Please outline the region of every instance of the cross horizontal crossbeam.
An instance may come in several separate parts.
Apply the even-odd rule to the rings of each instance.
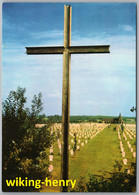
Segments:
[[[62,46],[52,47],[26,47],[26,52],[28,55],[32,55],[36,54],[40,55],[47,54],[63,54],[64,51],[68,51],[71,54],[79,54],[84,53],[82,54],[88,53],[86,54],[91,53],[110,53],[109,49],[110,45],[100,45],[98,46],[70,46],[66,48]]]

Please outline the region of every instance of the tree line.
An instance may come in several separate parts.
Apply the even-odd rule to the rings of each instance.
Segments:
[[[91,122],[95,122],[102,123],[102,122],[106,123],[119,124],[123,121],[125,123],[128,121],[126,120],[131,120],[135,121],[135,118],[133,117],[122,117],[120,113],[119,116],[116,117],[112,116],[86,116],[88,115],[79,116],[81,115],[77,116],[70,116],[70,123],[80,123]],[[55,123],[61,123],[62,121],[62,116],[58,115],[52,115],[50,116],[46,116],[43,118],[50,120]]]

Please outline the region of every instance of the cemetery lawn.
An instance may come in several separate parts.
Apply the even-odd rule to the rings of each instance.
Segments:
[[[71,156],[69,153],[69,179],[72,180],[76,180],[76,184],[75,187],[77,185],[80,179],[80,177],[84,177],[84,181],[89,179],[89,174],[93,174],[97,176],[101,176],[108,177],[114,172],[114,168],[113,166],[117,163],[114,161],[117,161],[123,165],[122,161],[123,161],[122,155],[121,155],[120,151],[119,142],[118,138],[117,131],[113,131],[116,126],[117,125],[113,124],[109,128],[108,126],[92,139],[89,139],[87,144],[80,148],[80,151],[76,151],[75,155]],[[57,142],[54,145],[54,159],[53,164],[54,168],[51,180],[55,180],[53,179],[59,180],[60,178],[60,167],[61,157],[59,153],[59,150],[57,146]],[[41,192],[58,192],[60,191],[59,187],[46,187],[44,186],[41,190]],[[128,162],[127,165],[124,165],[122,171],[126,168],[130,167],[130,162]]]
[[[117,137],[117,132],[112,129],[117,125],[111,125],[110,129],[107,127],[91,140],[89,142],[86,146],[82,148],[82,152],[77,153],[74,158],[70,158],[70,179],[77,179],[81,176],[86,178],[87,180],[89,172],[91,174],[107,176],[112,172],[114,171],[113,165],[115,164],[115,160],[120,161],[122,160],[119,147],[119,141]]]

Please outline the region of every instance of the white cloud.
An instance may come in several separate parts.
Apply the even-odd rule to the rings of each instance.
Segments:
[[[63,38],[63,31],[61,30],[46,30],[48,31],[38,32],[31,32],[30,35],[32,38],[39,39],[46,39],[51,38],[49,39],[59,38],[57,39],[62,38]]]
[[[74,37],[73,35],[72,44],[75,45],[110,45],[110,52],[113,53],[124,54],[122,53],[131,54],[135,54],[136,41],[136,37],[133,35],[109,36],[108,35],[104,36],[98,36],[94,38],[93,36],[91,37],[78,37],[76,34]]]
[[[115,102],[109,101],[103,101],[105,100],[97,101],[88,100],[84,102],[83,100],[82,105],[84,104],[87,105],[85,104],[89,105],[92,105],[97,106],[101,104],[102,105],[108,105],[106,106],[111,105],[117,105],[117,102],[113,101]],[[79,103],[80,105],[80,102]]]
[[[61,98],[62,96],[62,95],[61,91],[54,90],[56,91],[52,91],[51,93],[48,93],[48,97],[53,98]]]
[[[83,38],[73,35],[72,40],[72,45],[95,45],[110,44],[110,54],[92,54],[72,55],[71,62],[71,106],[72,114],[78,111],[76,105],[83,105],[82,102],[85,102],[83,109],[78,107],[80,114],[86,109],[86,114],[89,109],[91,114],[91,107],[96,105],[96,109],[99,115],[101,110],[102,112],[110,106],[113,109],[119,109],[119,101],[117,108],[113,108],[119,98],[124,106],[128,101],[128,95],[132,93],[131,101],[132,103],[135,94],[133,93],[135,85],[135,65],[136,67],[135,47],[136,43],[135,36],[122,36],[100,37],[93,37]],[[41,91],[44,97],[46,97],[46,105],[44,109],[49,113],[53,114],[58,111],[55,109],[56,101],[59,106],[59,110],[61,109],[62,89],[62,79],[63,59],[63,55],[25,55],[25,48],[22,44],[10,43],[6,44],[6,45],[3,49],[3,65],[2,69],[3,73],[3,97],[6,97],[9,91],[15,89],[19,85],[27,88],[28,94],[36,94]],[[54,35],[56,32],[52,31],[48,33],[40,34],[40,39],[43,38],[42,44],[46,46],[43,40],[47,36],[57,36],[59,32],[61,38],[56,41],[49,39],[48,40],[47,44],[56,45],[62,40],[61,30]],[[97,108],[100,104],[100,110]],[[88,108],[84,107],[88,104]]]
[[[124,25],[123,28],[125,31],[129,31],[129,32],[133,31],[133,27],[129,25]]]

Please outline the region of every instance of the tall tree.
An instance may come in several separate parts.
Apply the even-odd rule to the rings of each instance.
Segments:
[[[118,123],[121,124],[122,123],[122,119],[121,114],[120,112],[118,119]]]
[[[42,128],[35,128],[35,124],[42,109],[42,96],[40,92],[38,96],[35,95],[32,101],[31,111],[29,108],[25,108],[25,103],[27,102],[27,98],[25,96],[26,89],[18,87],[17,91],[11,91],[7,99],[3,102],[2,121],[2,160],[3,182],[3,191],[32,191],[32,188],[22,187],[10,187],[12,188],[6,186],[6,179],[15,179],[16,177],[20,177],[24,178],[27,177],[31,179],[44,179],[48,174],[49,176],[48,169],[48,159],[46,151],[46,148],[49,148],[51,146],[53,139],[53,135],[50,134],[50,124],[48,123]]]

